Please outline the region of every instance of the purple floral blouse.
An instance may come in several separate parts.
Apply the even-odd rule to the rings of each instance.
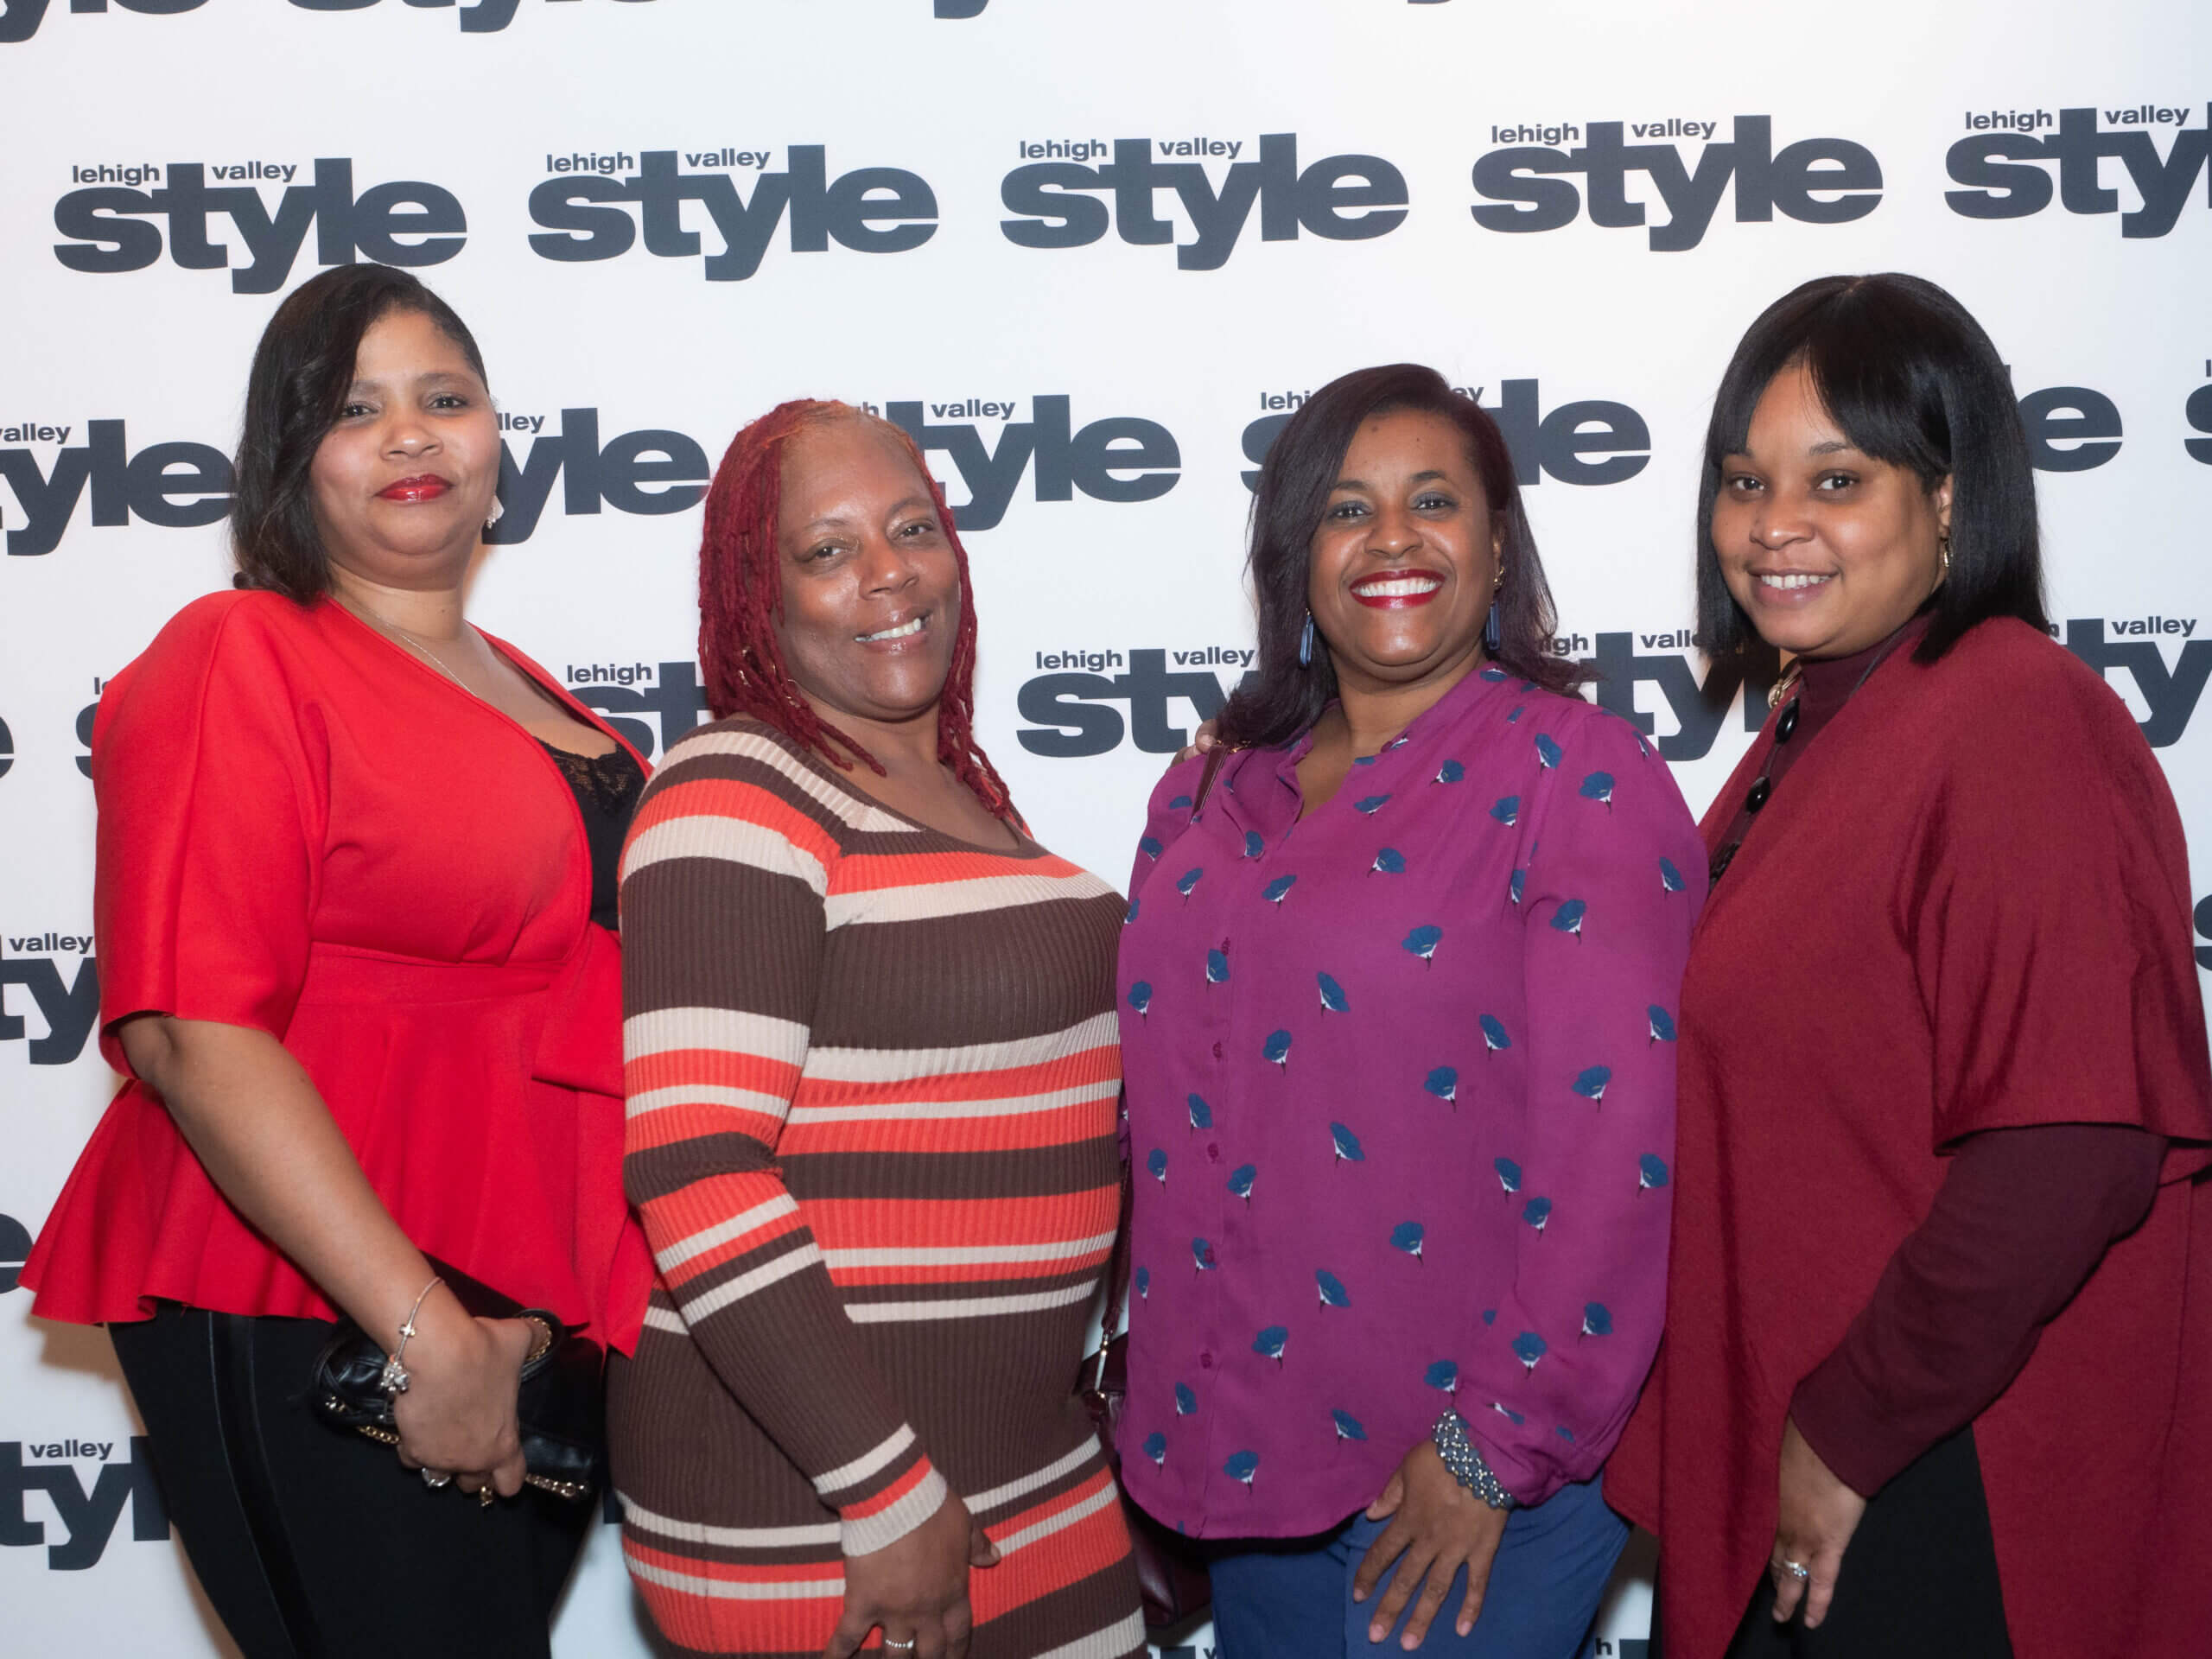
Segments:
[[[1633,1403],[1660,1338],[1668,1250],[1677,989],[1707,877],[1697,831],[1665,766],[1629,722],[1490,667],[1465,679],[1376,756],[1356,761],[1339,792],[1302,822],[1295,766],[1312,742],[1232,756],[1193,822],[1200,760],[1175,767],[1155,790],[1132,880],[1118,981],[1135,1199],[1128,1397],[1120,1431],[1127,1488],[1147,1511],[1195,1536],[1296,1536],[1325,1530],[1367,1504],[1447,1404],[1457,1406],[1499,1480],[1525,1504],[1598,1472]]]

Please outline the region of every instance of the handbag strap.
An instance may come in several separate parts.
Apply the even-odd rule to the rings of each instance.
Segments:
[[[1202,810],[1222,766],[1232,751],[1230,747],[1217,742],[1209,752],[1199,785],[1194,796],[1192,815],[1194,821]]]
[[[1126,1157],[1121,1162],[1119,1205],[1116,1242],[1109,1262],[1106,1294],[1096,1370],[1090,1384],[1094,1391],[1103,1389],[1109,1350],[1119,1330],[1126,1307],[1130,1274],[1133,1183],[1128,1162]]]

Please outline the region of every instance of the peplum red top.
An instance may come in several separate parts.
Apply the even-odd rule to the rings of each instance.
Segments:
[[[105,1057],[128,1075],[114,1022],[144,1010],[269,1031],[301,1062],[395,1222],[426,1253],[626,1351],[638,1334],[651,1281],[650,1257],[624,1198],[619,945],[588,918],[590,874],[585,833],[570,787],[536,738],[327,600],[304,607],[270,592],[211,594],[186,607],[106,689],[96,723],[92,766],[99,812],[95,918]],[[82,1323],[142,1319],[162,1298],[213,1311],[333,1319],[336,1310],[217,1190],[153,1091],[133,1078],[117,1095],[67,1181],[22,1274],[39,1317]],[[518,652],[491,642],[579,720],[610,729]]]

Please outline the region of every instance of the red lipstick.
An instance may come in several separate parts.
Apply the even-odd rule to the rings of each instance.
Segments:
[[[378,493],[381,499],[401,503],[419,503],[434,499],[447,493],[451,487],[447,480],[435,475],[427,474],[401,479],[395,481]]]
[[[1443,577],[1432,570],[1401,569],[1378,572],[1363,577],[1351,587],[1353,600],[1373,609],[1408,609],[1430,603],[1446,586]]]

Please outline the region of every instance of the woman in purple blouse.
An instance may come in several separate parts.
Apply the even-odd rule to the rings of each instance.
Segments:
[[[1504,442],[1491,419],[1429,369],[1401,365],[1348,374],[1312,397],[1274,441],[1259,481],[1249,563],[1259,605],[1259,671],[1220,718],[1229,756],[1203,791],[1203,760],[1179,765],[1155,790],[1133,876],[1118,985],[1135,1189],[1129,1387],[1121,1444],[1129,1495],[1154,1516],[1211,1544],[1217,1627],[1224,1659],[1335,1659],[1391,1635],[1414,1649],[1448,1597],[1458,1615],[1431,1651],[1563,1659],[1579,1650],[1627,1530],[1601,1502],[1598,1475],[1653,1357],[1662,1324],[1674,1129],[1675,995],[1706,876],[1694,826],[1665,767],[1633,726],[1570,694],[1575,671],[1548,651],[1555,615]]]

